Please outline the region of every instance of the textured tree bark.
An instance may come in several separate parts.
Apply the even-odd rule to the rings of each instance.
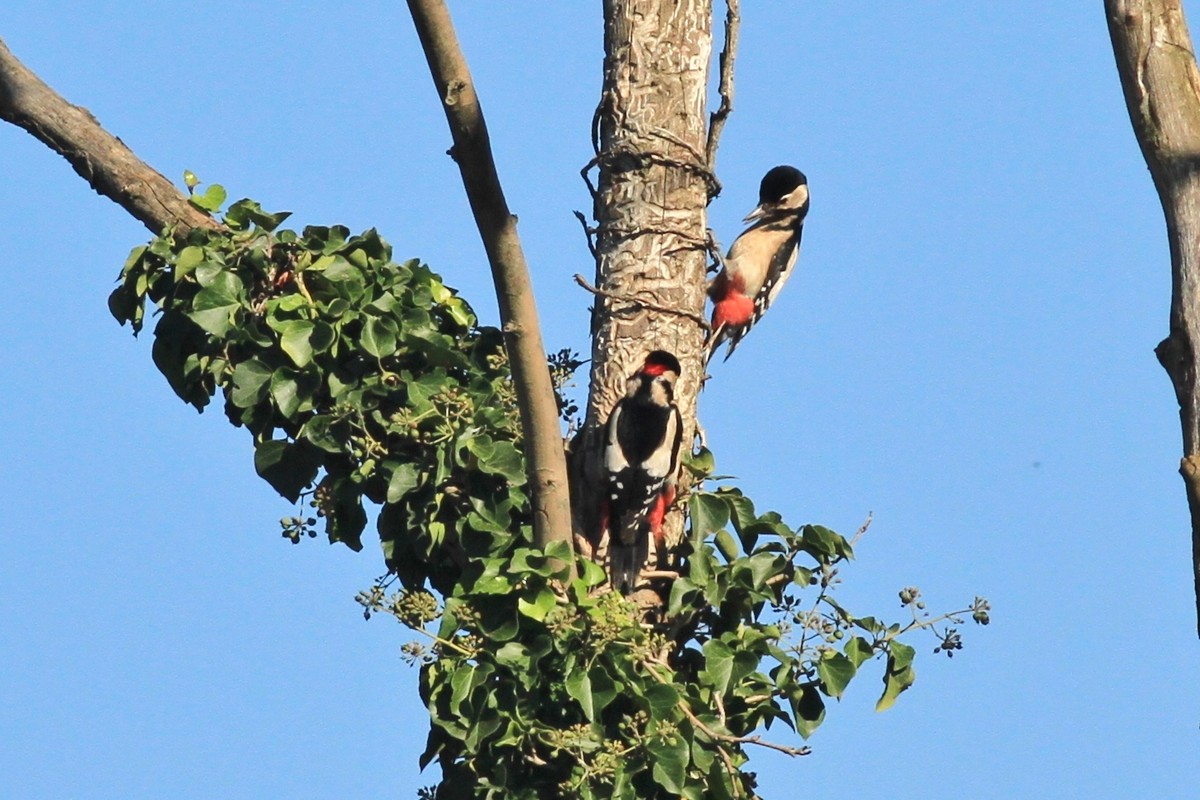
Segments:
[[[676,354],[683,368],[675,395],[684,422],[684,442],[691,443],[695,429],[697,397],[704,373],[703,350],[706,265],[706,208],[712,183],[706,156],[708,71],[712,44],[712,0],[606,0],[603,7],[605,52],[603,86],[597,119],[599,180],[595,195],[597,287],[592,323],[593,338],[590,392],[584,428],[572,454],[576,480],[576,527],[580,534],[593,534],[597,517],[593,489],[601,479],[599,456],[603,421],[624,391],[625,380],[640,367],[647,352],[659,348]],[[683,516],[676,511],[667,517],[668,538],[679,538]]]
[[[466,61],[458,44],[449,13],[443,0],[409,0],[408,4],[455,142],[451,154],[460,168],[463,183],[490,263],[524,431],[528,478],[532,488],[534,538],[541,548],[553,541],[572,542],[566,461],[557,407],[541,335],[530,278],[516,228],[516,219],[509,211],[495,167],[485,122]]]
[[[161,174],[136,157],[121,140],[109,134],[87,110],[71,104],[51,89],[19,61],[0,40],[0,118],[25,130],[65,158],[96,192],[116,202],[158,236],[169,225],[175,225],[177,235],[184,236],[194,227],[220,228],[219,223],[189,203],[188,197]]]
[[[1166,219],[1173,278],[1168,337],[1155,348],[1160,361],[1172,380],[1180,408],[1184,456],[1180,464],[1191,515],[1193,568],[1200,633],[1200,389],[1198,385],[1200,346],[1200,76],[1180,0],[1106,0],[1105,5],[1117,66],[1133,128],[1160,198]]]

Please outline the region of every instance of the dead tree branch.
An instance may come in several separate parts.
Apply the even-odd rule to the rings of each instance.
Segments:
[[[532,488],[534,540],[540,548],[556,540],[573,545],[565,455],[555,398],[542,340],[531,282],[516,228],[516,218],[510,213],[496,170],[485,121],[466,60],[461,51],[448,10],[443,0],[409,0],[408,5],[455,143],[450,153],[459,167],[466,193],[490,264],[524,430],[528,477]]]
[[[71,104],[42,81],[13,55],[0,40],[0,118],[23,129],[64,157],[98,194],[107,197],[125,209],[157,236],[173,224],[179,237],[196,227],[221,228],[220,224],[188,202],[188,197],[161,174],[135,156],[123,142],[103,129],[94,116],[84,108]]]
[[[718,90],[720,98],[719,108],[710,114],[709,126],[705,151],[705,158],[709,171],[715,176],[715,166],[720,137],[727,119],[733,108],[733,78],[740,23],[740,13],[739,0],[726,0],[726,13],[724,25],[724,45],[719,57],[719,79]],[[720,183],[716,182],[714,192],[710,187],[710,199],[720,193]]]
[[[1172,291],[1168,337],[1156,347],[1157,356],[1170,377],[1179,403],[1184,453],[1181,466],[1191,516],[1193,569],[1200,627],[1200,386],[1196,380],[1200,372],[1200,74],[1180,0],[1106,0],[1105,7],[1117,66],[1133,128],[1163,206],[1171,255]]]

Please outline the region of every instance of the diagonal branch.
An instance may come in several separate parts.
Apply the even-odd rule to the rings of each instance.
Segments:
[[[189,203],[188,198],[161,174],[135,156],[123,142],[103,129],[91,113],[70,103],[48,86],[18,60],[0,40],[0,118],[25,130],[65,158],[96,192],[116,202],[157,235],[173,224],[179,237],[196,227],[220,228],[219,223]]]
[[[408,5],[455,143],[449,152],[459,166],[466,193],[490,263],[525,436],[527,472],[532,488],[535,541],[541,548],[556,540],[572,544],[572,534],[565,455],[554,394],[540,331],[530,278],[516,228],[516,219],[509,211],[494,163],[485,122],[467,63],[459,46],[449,13],[443,0],[408,0]]]

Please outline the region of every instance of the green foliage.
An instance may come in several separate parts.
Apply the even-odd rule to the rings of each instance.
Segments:
[[[853,555],[853,541],[815,524],[792,529],[773,512],[759,515],[738,489],[693,492],[689,502],[691,547],[681,576],[670,584],[667,614],[657,625],[646,625],[637,607],[606,588],[601,567],[582,560],[578,578],[565,586],[548,555],[526,548],[484,557],[435,611],[436,599],[427,595],[418,614],[411,591],[388,596],[386,579],[358,597],[368,613],[386,612],[433,642],[430,647],[408,644],[405,656],[422,665],[421,690],[433,721],[422,766],[438,759],[445,775],[441,797],[536,798],[753,798],[755,775],[745,770],[748,747],[763,746],[797,756],[809,752],[799,743],[769,743],[761,735],[777,723],[807,739],[824,720],[828,699],[839,699],[871,660],[881,661],[884,687],[877,706],[881,711],[912,683],[914,649],[899,637],[925,628],[945,643],[958,633],[937,626],[968,611],[986,623],[987,603],[978,598],[970,609],[934,618],[925,613],[916,589],[901,597],[912,618],[904,624],[853,615],[832,598],[841,566]],[[711,470],[712,455],[704,452],[691,465]]]
[[[148,301],[158,310],[153,357],[177,395],[201,411],[219,392],[227,417],[253,435],[255,470],[286,499],[309,498],[318,516],[296,515],[281,519],[283,535],[294,542],[313,535],[320,516],[329,539],[359,548],[368,502],[379,506],[378,527],[390,574],[358,598],[368,614],[387,613],[428,641],[405,644],[401,654],[421,669],[421,694],[432,724],[421,767],[437,761],[444,772],[436,797],[527,798],[754,798],[755,775],[745,768],[752,745],[802,756],[807,747],[764,741],[761,733],[787,728],[806,739],[823,722],[829,699],[840,699],[872,660],[882,662],[881,711],[912,684],[914,649],[899,638],[918,629],[933,630],[947,656],[962,646],[956,629],[936,627],[955,616],[929,617],[915,588],[900,592],[912,620],[891,624],[845,610],[832,595],[856,542],[818,525],[788,527],[775,512],[760,514],[737,488],[695,489],[686,502],[691,529],[679,578],[662,586],[665,613],[651,625],[631,602],[608,590],[603,568],[580,558],[574,580],[554,570],[573,556],[562,542],[543,553],[531,547],[521,434],[500,332],[478,325],[469,305],[418,262],[393,263],[389,246],[372,230],[353,237],[341,226],[279,230],[283,218],[242,199],[224,213],[225,231],[193,231],[181,242],[168,233],[133,251],[109,302],[115,318],[141,331]],[[550,360],[559,390],[581,363],[564,350]],[[696,479],[711,480],[715,460],[704,450],[687,462]],[[211,187],[191,202],[212,212],[224,201],[224,189]],[[986,625],[988,605],[979,598],[967,612]],[[564,419],[577,411],[559,392]]]
[[[527,534],[528,510],[517,414],[500,331],[479,325],[470,306],[426,267],[415,261],[393,263],[390,247],[373,229],[353,237],[345,227],[307,227],[302,233],[277,228],[288,215],[267,213],[251,200],[234,203],[223,216],[227,231],[194,230],[180,243],[169,232],[132,252],[108,303],[116,319],[141,331],[148,301],[161,312],[154,331],[153,359],[177,394],[200,411],[219,393],[229,420],[253,434],[255,468],[282,496],[294,502],[306,496],[323,520],[328,539],[358,549],[367,519],[363,500],[382,506],[377,522],[387,562],[407,584],[450,587],[458,578],[463,552],[487,553]],[[312,522],[291,516],[283,521],[284,535],[293,541],[313,532]],[[225,190],[212,186],[202,197],[223,198]]]

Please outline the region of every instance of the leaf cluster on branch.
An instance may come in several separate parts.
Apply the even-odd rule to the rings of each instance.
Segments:
[[[373,229],[352,237],[344,226],[310,226],[299,232],[277,229],[287,214],[269,214],[253,201],[241,200],[224,212],[224,230],[194,229],[180,242],[170,231],[132,252],[109,302],[115,318],[141,331],[147,300],[158,308],[153,359],[178,396],[201,411],[220,392],[228,419],[253,434],[256,471],[290,502],[306,496],[324,521],[329,539],[359,549],[367,518],[363,499],[380,506],[378,527],[388,565],[413,585],[452,586],[467,551],[488,552],[494,540],[529,536],[519,420],[500,331],[478,324],[472,308],[428,268],[415,260],[393,263],[390,247]],[[285,535],[293,539],[312,530],[307,518],[284,518]]]

